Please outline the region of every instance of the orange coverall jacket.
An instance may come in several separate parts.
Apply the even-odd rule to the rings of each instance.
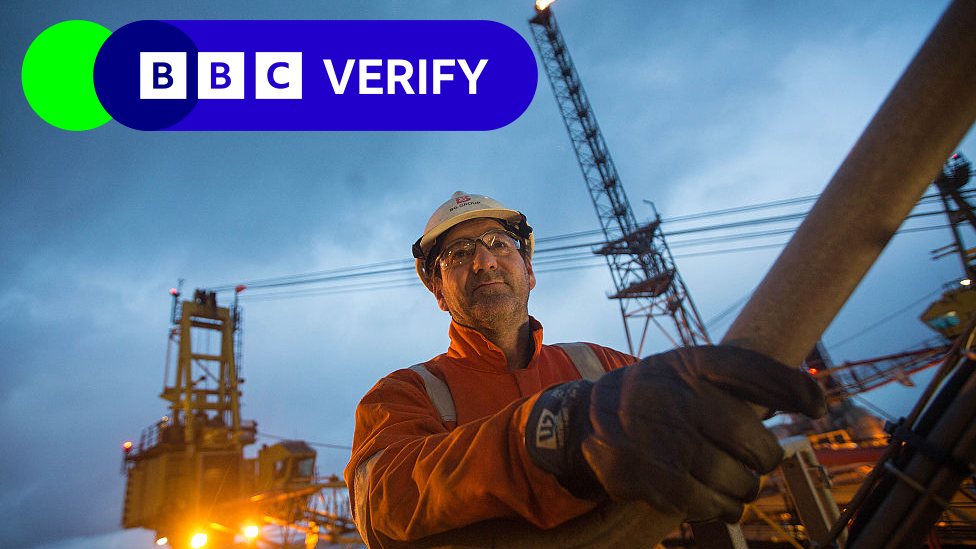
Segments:
[[[558,383],[580,379],[579,371],[561,348],[542,344],[542,325],[530,318],[535,350],[527,368],[509,373],[504,353],[478,332],[452,322],[449,332],[451,342],[448,352],[425,363],[427,370],[448,384],[456,406],[457,422],[444,423],[430,400],[421,377],[410,369],[397,370],[379,381],[363,398],[357,407],[352,457],[344,472],[354,515],[365,540],[372,548],[409,546],[401,543],[493,518],[520,517],[541,528],[552,528],[593,508],[596,503],[576,498],[558,484],[555,477],[533,465],[524,447],[524,427],[530,410],[541,390]],[[634,363],[635,357],[589,343],[606,370]],[[367,501],[357,501],[356,494],[368,494]]]

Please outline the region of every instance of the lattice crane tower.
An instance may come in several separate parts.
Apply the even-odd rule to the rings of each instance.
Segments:
[[[616,291],[608,297],[619,301],[630,353],[640,357],[650,322],[654,322],[675,346],[700,344],[710,342],[705,327],[679,274],[660,227],[661,220],[655,208],[653,221],[642,226],[637,222],[594,114],[560,31],[548,5],[540,0],[536,6],[536,15],[529,21],[531,29],[601,225],[607,243],[594,253],[605,256],[612,275]],[[643,320],[638,339],[636,330],[632,335],[632,325]]]

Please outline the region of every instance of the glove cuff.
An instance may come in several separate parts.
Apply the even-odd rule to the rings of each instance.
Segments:
[[[575,496],[584,499],[596,499],[605,493],[582,455],[581,444],[588,423],[587,419],[592,382],[588,380],[579,380],[558,385],[544,391],[539,396],[529,414],[525,430],[525,443],[528,455],[537,466],[555,476],[561,485]]]

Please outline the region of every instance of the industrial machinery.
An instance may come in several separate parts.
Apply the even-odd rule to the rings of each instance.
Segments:
[[[256,442],[257,423],[240,417],[241,383],[235,342],[240,320],[239,308],[218,307],[214,293],[197,290],[192,301],[179,302],[179,291],[174,289],[170,351],[176,350],[175,368],[171,372],[169,355],[161,398],[168,402],[168,414],[145,430],[138,441],[124,444],[123,473],[128,476],[121,524],[126,528],[145,528],[156,532],[158,546],[168,545],[174,549],[231,547],[243,543],[250,547],[314,548],[320,540],[348,544],[361,543],[348,513],[344,482],[336,477],[320,478],[315,475],[315,451],[304,441],[284,441],[259,449],[256,458],[245,458],[243,448]]]
[[[934,253],[935,257],[956,252],[960,258],[964,273],[962,284],[947,291],[923,313],[922,319],[928,326],[948,339],[954,339],[961,334],[969,318],[976,314],[976,287],[973,286],[976,251],[965,247],[958,225],[966,222],[976,231],[976,216],[971,205],[960,192],[961,188],[967,184],[971,176],[971,163],[960,153],[955,153],[945,164],[942,171],[932,182],[939,190],[954,238],[954,244]],[[957,205],[954,211],[950,205],[950,199]]]

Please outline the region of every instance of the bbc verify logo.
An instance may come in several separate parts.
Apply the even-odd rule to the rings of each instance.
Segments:
[[[139,89],[140,99],[187,99],[187,52],[140,52]],[[199,52],[197,56],[197,99],[245,99],[244,80],[245,52]],[[301,52],[255,52],[256,71],[255,99],[302,99],[302,56]]]
[[[113,118],[127,127],[143,130],[487,130],[503,127],[522,115],[533,97],[538,79],[534,55],[525,40],[509,27],[489,21],[138,21],[111,32],[93,23],[74,21],[53,26],[37,37],[25,56],[22,77],[26,98],[40,117],[58,127],[74,130],[95,128]],[[65,59],[64,51],[70,47],[69,62],[82,66],[71,92],[58,93],[43,81],[48,63]]]
[[[481,59],[473,70],[464,59],[433,59],[428,87],[428,60],[419,60],[417,72],[417,90],[411,82],[415,73],[414,67],[410,62],[400,59],[347,59],[342,70],[338,72],[332,59],[322,59],[333,93],[340,95],[345,93],[358,63],[358,94],[428,93],[441,94],[445,82],[454,81],[454,74],[450,70],[457,65],[467,82],[467,94],[477,94],[477,82],[489,59]],[[255,99],[302,99],[302,52],[255,52]],[[187,95],[186,82],[187,61],[185,52],[140,52],[140,99],[185,99]],[[244,52],[199,52],[198,57],[197,97],[201,99],[244,99]]]

